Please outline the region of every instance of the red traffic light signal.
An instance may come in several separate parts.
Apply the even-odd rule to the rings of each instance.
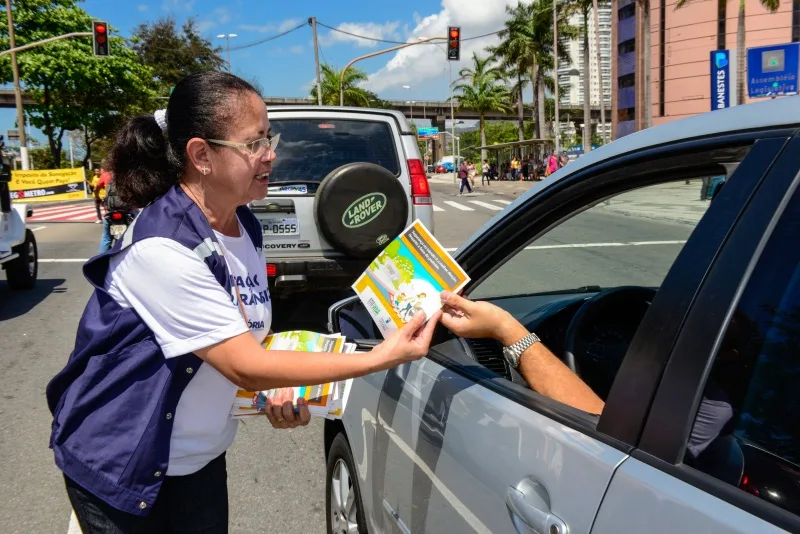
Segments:
[[[448,32],[448,44],[447,59],[450,60],[456,61],[460,60],[460,27],[449,27]]]
[[[94,21],[92,25],[93,29],[93,52],[95,56],[109,56],[108,26],[108,22]]]

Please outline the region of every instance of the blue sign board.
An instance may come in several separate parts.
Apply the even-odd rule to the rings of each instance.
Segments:
[[[710,52],[711,78],[711,111],[730,107],[731,103],[731,87],[734,82],[731,78],[730,57],[730,50],[715,50]]]
[[[773,45],[747,49],[747,58],[748,94],[750,98],[766,97],[779,95],[794,94],[798,92],[798,72],[800,68],[800,43],[787,43],[789,44]]]
[[[418,128],[417,132],[419,137],[424,137],[438,135],[439,131],[438,127],[429,127],[425,128]]]

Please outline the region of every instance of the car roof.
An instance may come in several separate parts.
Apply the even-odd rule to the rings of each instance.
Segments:
[[[701,114],[645,129],[623,137],[581,156],[556,172],[521,195],[506,209],[487,222],[459,247],[459,252],[473,242],[475,238],[494,225],[516,206],[550,185],[576,172],[606,160],[655,146],[714,135],[769,128],[800,126],[800,95],[795,95],[727,108]]]
[[[405,115],[401,112],[393,109],[338,106],[330,106],[304,105],[271,105],[267,107],[268,114],[284,112],[318,112],[359,115],[377,115],[391,116],[397,121],[400,126],[402,133],[411,133],[410,125]]]

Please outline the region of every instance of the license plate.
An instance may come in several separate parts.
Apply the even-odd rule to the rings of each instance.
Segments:
[[[126,232],[127,226],[123,225],[111,225],[109,230],[112,237],[117,238],[121,236]]]
[[[307,185],[290,185],[286,186],[276,186],[267,188],[270,195],[293,195],[298,194],[303,195],[307,194],[308,190]]]
[[[262,219],[262,227],[264,235],[299,235],[299,225],[297,217],[276,217],[274,218],[270,218]]]

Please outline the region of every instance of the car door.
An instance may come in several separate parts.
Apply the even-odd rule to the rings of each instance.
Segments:
[[[636,336],[662,339],[662,344],[631,344],[599,419],[554,401],[529,389],[521,376],[508,369],[496,344],[482,340],[458,339],[441,332],[426,359],[357,382],[343,421],[354,451],[370,527],[374,532],[589,532],[614,472],[636,445],[673,338],[677,334],[684,312],[748,197],[785,144],[788,132],[762,132],[745,136],[711,138],[645,150],[581,170],[537,191],[515,204],[461,251],[457,259],[474,280],[465,292],[473,298],[489,300],[511,312],[531,330],[547,323],[546,344],[558,355],[565,354],[564,336],[573,313],[604,287],[635,285],[669,289],[657,292]],[[726,173],[726,164],[736,168],[729,182],[741,184],[739,197],[698,210],[678,210],[685,220],[673,220],[666,228],[654,227],[640,211],[656,200],[676,194],[676,185]],[[673,247],[643,261],[631,252],[595,277],[582,276],[575,265],[600,265],[614,260],[607,250],[644,247]],[[630,216],[640,219],[648,238],[643,240],[624,224]],[[612,226],[625,234],[608,242],[602,231]],[[557,251],[580,251],[573,256],[558,257]],[[660,214],[674,212],[665,204]],[[701,197],[697,184],[690,193]],[[659,322],[646,320],[655,313]]]
[[[800,348],[800,251],[796,246],[800,230],[800,139],[794,138],[754,196],[704,282],[680,332],[643,431],[638,450],[617,470],[597,517],[592,533],[684,532],[688,531],[726,533],[800,531],[800,415],[797,392]],[[725,202],[738,184],[732,183],[720,191],[719,202]]]

